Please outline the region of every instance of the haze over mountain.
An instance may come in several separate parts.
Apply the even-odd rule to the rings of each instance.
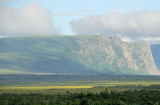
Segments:
[[[160,71],[160,44],[152,44],[151,47],[152,54],[156,65]]]
[[[150,75],[159,75],[160,73],[155,64],[152,55],[149,43],[145,42],[124,42],[118,37],[113,36],[111,37],[101,35],[97,36],[40,36],[26,37],[4,38],[0,38],[0,69],[1,73],[59,73],[73,73],[80,74],[96,73],[119,74],[127,74]]]

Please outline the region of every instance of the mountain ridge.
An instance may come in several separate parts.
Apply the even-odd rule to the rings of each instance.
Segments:
[[[38,36],[6,38],[0,39],[0,69],[10,69],[22,71],[26,72],[43,73],[97,73],[120,74],[128,74],[151,75],[160,75],[159,71],[156,66],[153,59],[149,43],[145,42],[139,42],[135,43],[131,42],[125,42],[121,40],[121,38],[113,36],[108,37],[103,35],[97,36],[83,36],[80,35],[76,36]]]

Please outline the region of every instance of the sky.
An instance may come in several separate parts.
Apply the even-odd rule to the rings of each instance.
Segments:
[[[38,35],[106,35],[111,36],[113,35],[122,37],[123,40],[128,41],[148,41],[151,43],[160,43],[160,0],[0,0],[0,38],[7,37],[21,36]]]

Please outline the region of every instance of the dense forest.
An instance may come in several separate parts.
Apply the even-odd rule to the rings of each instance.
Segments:
[[[78,93],[71,93],[68,91],[67,91],[63,94],[58,94],[54,95],[48,94],[38,94],[34,93],[24,94],[14,94],[6,93],[0,94],[0,101],[1,105],[134,105],[132,104],[141,105],[159,105],[160,103],[160,91],[156,90],[148,90],[150,89],[144,90],[132,90],[134,91],[129,90],[121,92],[118,92],[114,91],[108,92],[107,87],[106,90],[102,92],[98,93],[89,93],[91,92],[83,93],[84,92]]]

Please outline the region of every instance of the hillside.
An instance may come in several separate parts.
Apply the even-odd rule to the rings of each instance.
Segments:
[[[158,69],[156,67],[151,53],[150,46],[147,42],[142,42],[134,43],[124,42],[118,37],[96,36],[35,36],[33,37],[24,37],[8,38],[4,38],[0,39],[0,72],[6,70],[7,72],[12,71],[24,73],[74,73],[78,74],[95,73],[120,74],[125,74],[152,75],[156,75],[160,74]]]

